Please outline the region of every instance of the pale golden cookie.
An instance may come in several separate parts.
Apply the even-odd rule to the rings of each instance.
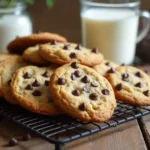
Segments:
[[[14,98],[11,91],[10,87],[11,79],[13,75],[14,72],[18,69],[22,67],[27,65],[27,64],[21,56],[17,56],[15,57],[5,61],[2,65],[2,69],[3,67],[2,72],[0,77],[1,79],[1,88],[3,96],[5,99],[7,101],[12,104],[17,104],[17,103]]]
[[[113,88],[117,99],[123,101],[123,102],[138,106],[146,105],[150,105],[150,77],[143,71],[134,67],[130,66],[121,66],[117,68],[116,69],[114,73],[110,73],[106,76]]]
[[[51,63],[41,57],[39,54],[39,45],[35,45],[37,46],[30,47],[25,50],[23,54],[23,58],[27,61],[34,64],[39,65],[47,65]]]
[[[31,111],[39,114],[50,115],[57,115],[63,113],[57,108],[56,108],[51,97],[51,93],[49,92],[49,88],[48,88],[50,77],[53,72],[57,67],[56,65],[52,65],[48,67],[41,67],[29,66],[21,68],[15,72],[15,73],[12,80],[11,86],[12,92],[17,102],[23,107]]]
[[[116,102],[113,90],[110,84],[107,80],[107,79],[100,75],[94,70],[93,69],[83,65],[77,64],[76,62],[72,62],[74,63],[67,64],[57,69],[53,74],[50,81],[50,91],[52,95],[55,104],[61,109],[68,114],[82,120],[96,122],[103,122],[109,119],[112,115],[116,106]]]
[[[10,51],[8,52],[22,54],[24,50],[28,48],[29,47],[34,46],[38,44],[42,44],[50,42],[53,40],[56,40],[60,42],[65,42],[67,41],[66,38],[60,35],[54,33],[43,32],[39,33],[35,33],[28,36],[20,37],[18,37],[12,41],[8,44],[7,49]]]
[[[91,66],[93,66],[101,63],[103,59],[103,55],[96,49],[95,48],[91,50],[83,47],[80,45],[72,43],[62,44],[64,43],[58,43],[57,41],[53,41],[53,42],[46,44],[40,45],[40,52],[39,50],[41,57],[42,57],[47,60],[54,63],[59,64],[64,64],[69,63],[75,61],[76,61],[84,65]]]
[[[114,72],[116,67],[120,66],[115,63],[111,61],[107,60],[103,60],[101,64],[97,65],[96,65],[92,68],[95,69],[99,74],[104,76],[108,73],[110,72]]]

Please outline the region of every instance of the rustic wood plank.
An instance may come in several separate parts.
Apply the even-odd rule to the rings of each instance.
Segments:
[[[67,144],[62,147],[62,150],[90,150],[95,149],[93,150],[98,150],[101,148],[104,150],[126,150],[124,149],[131,150],[135,149],[138,150],[147,150],[144,140],[136,120],[120,125],[116,127],[100,132],[88,137],[72,142]],[[10,147],[10,148],[6,146],[8,142],[8,141],[12,136],[18,139],[21,139],[22,135],[24,135],[27,131],[15,124],[7,121],[2,121],[0,124],[0,149],[7,150],[7,149],[16,150],[40,150],[47,149],[54,150],[54,145],[48,143],[37,136],[32,134],[32,139],[29,141],[19,141],[18,145],[14,147]]]

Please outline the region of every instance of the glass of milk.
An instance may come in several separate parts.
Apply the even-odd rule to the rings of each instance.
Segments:
[[[89,48],[98,48],[100,52],[104,55],[105,59],[111,60],[116,62],[120,64],[124,63],[125,64],[132,64],[134,60],[135,54],[136,43],[137,43],[143,39],[148,32],[149,31],[150,21],[150,16],[149,12],[140,10],[140,1],[138,0],[81,0],[81,10],[82,32],[82,41],[83,45]],[[145,26],[138,36],[138,31],[139,17],[144,17],[145,19]]]
[[[18,36],[24,36],[28,35],[32,33],[32,23],[30,19],[28,14],[25,12],[25,8],[26,8],[24,3],[22,2],[24,1],[15,3],[12,7],[7,6],[7,1],[2,1],[0,0],[0,52],[7,52],[6,48],[7,48],[8,43],[13,40]]]

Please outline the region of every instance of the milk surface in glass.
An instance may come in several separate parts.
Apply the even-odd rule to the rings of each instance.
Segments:
[[[136,39],[137,35],[138,23],[139,18],[137,14],[132,10],[128,9],[116,9],[112,8],[108,9],[101,9],[91,8],[81,13],[82,23],[82,39],[83,45],[89,48],[92,48],[97,47],[102,54],[103,54],[105,58],[116,62],[121,64],[122,63],[129,64],[133,62],[135,54]]]

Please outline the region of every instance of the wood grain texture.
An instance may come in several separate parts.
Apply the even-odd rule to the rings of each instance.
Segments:
[[[101,150],[99,149],[106,150],[147,150],[147,149],[140,130],[136,120],[120,125],[116,127],[100,132],[93,135],[67,144],[62,147],[62,150]],[[27,131],[15,124],[7,121],[2,121],[0,124],[0,150],[10,150],[8,149],[15,150],[40,150],[47,149],[54,150],[54,145],[50,144],[33,134],[32,135],[32,139],[29,141],[19,141],[18,145],[14,147],[8,147],[6,146],[8,142],[8,141],[12,136],[18,139],[21,139],[22,135],[24,135]]]

